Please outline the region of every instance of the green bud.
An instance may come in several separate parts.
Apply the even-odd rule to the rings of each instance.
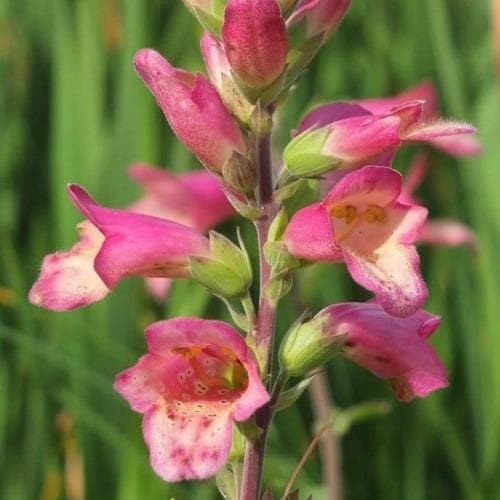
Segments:
[[[326,128],[320,128],[318,129],[304,132],[293,139],[286,147],[283,154],[286,168],[293,176],[301,178],[304,177],[317,177],[329,171],[334,169],[341,163],[340,159],[325,155],[321,153],[324,144],[330,131]]]
[[[264,288],[264,292],[265,296],[272,304],[276,304],[291,290],[293,283],[293,278],[290,272],[286,269],[273,276],[267,283]]]
[[[298,269],[301,265],[300,261],[298,260],[289,253],[284,243],[277,241],[268,241],[264,246],[264,255],[268,263],[273,269],[273,271],[278,272],[285,270]]]
[[[328,318],[324,316],[318,316],[307,322],[303,323],[295,323],[286,335],[280,347],[280,361],[283,367],[290,376],[302,376],[319,367],[332,358],[343,346],[343,336],[334,336],[328,333]]]
[[[238,193],[251,193],[257,186],[257,169],[254,162],[237,151],[233,151],[232,155],[227,160],[222,167],[222,177],[225,183],[229,188]]]
[[[210,244],[210,257],[202,257],[194,256],[190,257],[190,266],[192,277],[198,281],[215,294],[225,298],[241,297],[246,294],[252,281],[252,272],[249,260],[246,252],[242,250],[228,239],[212,230],[209,234]]]
[[[268,233],[267,241],[277,241],[281,239],[281,237],[285,231],[289,221],[288,215],[285,209],[281,208],[280,210],[273,220],[269,228]]]

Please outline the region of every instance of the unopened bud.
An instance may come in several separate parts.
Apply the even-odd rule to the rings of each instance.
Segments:
[[[280,361],[283,367],[290,376],[301,376],[321,366],[332,358],[342,347],[344,340],[344,336],[336,336],[329,334],[329,317],[320,315],[307,322],[293,325],[284,339],[280,349]]]

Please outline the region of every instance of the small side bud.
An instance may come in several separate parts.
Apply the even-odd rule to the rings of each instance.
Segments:
[[[267,300],[273,304],[277,304],[282,298],[288,294],[291,289],[293,285],[293,278],[291,274],[287,268],[274,276],[267,282],[264,288],[264,293]]]
[[[191,275],[211,292],[224,298],[229,298],[240,297],[246,294],[250,286],[252,279],[252,270],[246,253],[222,235],[213,231],[209,233],[210,241],[210,257],[204,257],[193,256],[189,258]]]
[[[282,366],[290,376],[302,376],[319,367],[332,358],[341,350],[344,342],[344,336],[336,336],[329,334],[328,329],[329,317],[319,315],[309,321],[304,323],[297,323],[291,327],[283,341],[280,350],[280,361]]]
[[[257,185],[258,180],[257,175],[256,166],[252,160],[237,151],[233,151],[233,153],[230,157],[224,164],[222,170],[222,176],[225,184],[231,189],[238,193],[247,194],[253,192]]]
[[[267,110],[261,103],[261,101],[258,101],[255,106],[249,118],[249,126],[252,132],[258,136],[258,137],[262,137],[266,134],[272,129],[273,123],[272,116]]]

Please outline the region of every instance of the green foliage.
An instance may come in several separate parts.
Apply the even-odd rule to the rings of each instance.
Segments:
[[[175,140],[147,90],[133,72],[131,61],[136,49],[152,45],[188,69],[202,69],[196,43],[201,28],[180,2],[119,0],[0,0],[0,388],[3,396],[0,406],[0,498],[7,500],[71,498],[65,493],[64,474],[70,471],[77,482],[79,470],[67,457],[71,449],[82,459],[86,498],[118,500],[178,498],[217,499],[214,483],[166,485],[148,467],[146,448],[140,434],[140,420],[112,390],[112,377],[144,352],[143,328],[156,319],[184,314],[220,317],[220,306],[198,283],[176,282],[165,310],[152,306],[140,280],[126,280],[104,301],[81,311],[59,314],[38,310],[27,303],[26,295],[45,253],[70,246],[76,239],[75,224],[79,219],[65,192],[66,182],[81,182],[101,203],[125,207],[139,192],[127,178],[126,165],[137,160],[165,165],[176,171],[200,167],[194,158]],[[429,76],[438,84],[443,114],[471,121],[480,129],[486,152],[476,159],[458,162],[436,154],[423,194],[434,215],[460,217],[474,227],[481,246],[476,256],[463,249],[425,249],[423,263],[432,294],[427,308],[444,319],[434,341],[451,371],[451,388],[409,406],[397,405],[389,415],[357,426],[343,438],[343,465],[346,499],[429,500],[448,498],[492,500],[500,490],[500,380],[498,310],[500,299],[500,189],[498,125],[500,117],[500,95],[492,70],[487,1],[445,0],[357,0],[333,39],[324,47],[279,116],[276,143],[283,148],[306,107],[327,100],[390,94]],[[306,397],[278,415],[271,433],[266,482],[281,492],[315,429]],[[313,312],[335,301],[364,298],[338,266],[312,266],[299,272],[302,299]],[[388,394],[384,383],[341,360],[335,361],[329,372],[334,398],[342,408]],[[303,497],[326,498],[317,458],[310,461],[296,483]],[[280,309],[279,328],[282,335],[295,317],[290,296]],[[69,415],[74,426],[61,428],[61,415]],[[404,168],[409,155],[399,155],[397,164]]]

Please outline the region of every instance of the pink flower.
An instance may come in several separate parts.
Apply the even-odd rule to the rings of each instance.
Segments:
[[[176,176],[164,169],[139,163],[132,165],[129,169],[129,175],[139,184],[144,187],[145,195],[139,200],[128,208],[130,211],[158,217],[182,224],[203,233],[215,226],[235,213],[223,192],[219,181],[212,175],[205,171],[199,171],[189,172]],[[171,280],[167,278],[159,278],[145,277],[147,289],[158,302],[164,301],[171,287]]]
[[[283,236],[283,240],[288,250],[294,257],[314,261],[338,262],[344,261],[350,274],[356,282],[374,293],[385,310],[393,316],[404,317],[411,315],[421,308],[427,297],[427,289],[419,270],[419,258],[414,245],[419,230],[428,215],[424,207],[406,205],[398,201],[402,188],[401,174],[387,167],[367,166],[342,177],[321,202],[310,205],[298,211],[292,218]]]
[[[220,173],[224,164],[235,150],[243,154],[246,150],[245,140],[236,123],[222,102],[215,88],[200,74],[195,75],[172,67],[158,52],[150,49],[143,49],[137,52],[134,61],[136,70],[153,94],[176,135],[200,160],[208,169]]]
[[[227,58],[222,42],[217,38],[208,32],[205,31],[200,41],[200,48],[207,72],[211,83],[222,93],[224,78],[231,78],[231,66]]]
[[[222,34],[226,55],[234,74],[249,87],[259,89],[268,87],[284,72],[287,54],[287,36],[285,22],[281,14],[280,7],[276,0],[229,0],[225,8]]]
[[[135,275],[176,278],[189,276],[189,255],[208,256],[208,239],[200,233],[185,226],[166,220],[121,210],[110,209],[99,206],[80,186],[70,185],[68,189],[71,199],[87,220],[79,226],[81,239],[70,251],[49,255],[44,259],[40,276],[31,289],[29,297],[33,304],[49,309],[61,311],[82,307],[101,299],[124,277]]]
[[[389,380],[397,398],[402,401],[409,402],[415,397],[425,397],[434,391],[449,385],[446,370],[427,340],[438,327],[440,323],[440,318],[424,311],[419,311],[406,318],[396,318],[389,315],[375,302],[367,303],[346,303],[329,306],[321,311],[312,321],[320,321],[323,334],[343,339],[342,353],[357,364],[369,370],[380,378]]]
[[[205,171],[193,171],[175,175],[164,169],[151,166],[142,163],[138,163],[130,166],[129,173],[133,180],[143,187],[145,192],[144,196],[128,208],[130,211],[167,219],[184,225],[201,232],[205,232],[235,214],[235,212],[225,195],[218,180],[212,175]]]
[[[430,81],[423,81],[413,87],[395,96],[375,99],[361,99],[354,102],[374,114],[381,114],[389,112],[392,108],[396,107],[410,100],[421,100],[425,101],[422,118],[427,122],[431,122],[440,119],[440,115],[438,105],[438,99],[435,87]],[[431,138],[428,142],[436,148],[448,154],[456,156],[473,156],[481,153],[481,146],[478,140],[468,134],[460,134],[451,136]]]
[[[285,149],[284,156],[287,168],[292,174],[300,176],[320,174],[336,168],[354,168],[370,163],[382,165],[389,165],[398,148],[404,143],[421,142],[431,142],[437,138],[474,133],[476,129],[465,123],[437,121],[429,123],[422,122],[423,101],[410,101],[393,108],[382,114],[373,115],[357,104],[335,103],[315,109],[304,118],[299,127],[299,133]]]
[[[269,401],[269,396],[260,379],[255,358],[239,334],[231,327],[223,322],[193,318],[177,318],[155,323],[146,330],[148,353],[140,358],[137,364],[118,375],[114,387],[129,403],[133,410],[143,414],[143,433],[150,452],[151,465],[155,472],[166,481],[177,481],[185,479],[205,479],[214,475],[226,463],[231,445],[233,421],[243,421],[249,419],[255,411]]]

